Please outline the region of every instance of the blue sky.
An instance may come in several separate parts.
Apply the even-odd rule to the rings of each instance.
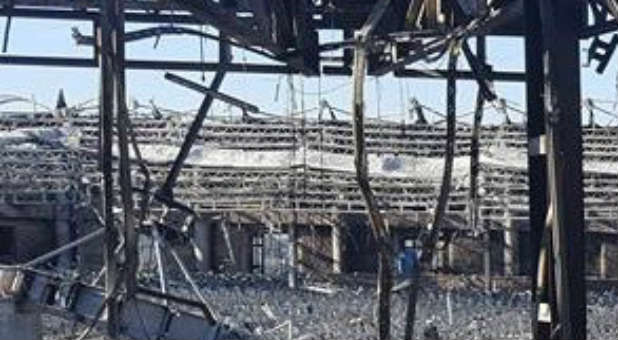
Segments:
[[[63,88],[70,105],[97,97],[98,91],[98,69],[24,67],[0,65],[0,94],[14,94],[24,96],[33,96],[43,104],[54,105],[58,89]],[[376,81],[375,77],[368,77],[365,85],[367,115],[374,118],[379,105],[381,117],[398,121],[405,117],[407,97],[416,97],[420,102],[441,112],[445,112],[445,80],[402,79],[385,76]],[[93,30],[88,22],[21,19],[13,19],[9,48],[9,54],[68,56],[91,56],[91,48],[84,46],[76,46],[71,36],[71,27],[78,27],[83,34],[90,34]],[[258,105],[262,111],[286,115],[292,105],[288,88],[287,76],[266,75],[227,74],[221,90],[228,94]],[[127,95],[144,103],[151,99],[161,106],[184,111],[197,108],[203,96],[162,79],[165,71],[128,71]],[[321,83],[322,98],[328,100],[331,105],[348,111],[351,103],[351,77],[325,76],[320,79],[294,76],[294,95],[299,111],[303,100],[305,108],[318,107],[318,94]],[[131,43],[127,47],[127,57],[145,59],[172,59],[200,61],[199,38],[188,36],[163,36],[156,50],[153,48],[154,38]],[[523,40],[515,38],[489,38],[488,43],[488,60],[496,70],[520,71],[524,69]],[[592,68],[582,68],[582,96],[610,100],[616,99],[615,83],[617,68],[614,57],[604,74],[597,75]],[[458,114],[464,114],[473,110],[476,94],[476,84],[472,81],[458,81]],[[497,94],[512,102],[514,106],[525,104],[525,88],[523,84],[513,83],[496,83]],[[234,49],[234,62],[261,62],[263,58],[238,49]],[[208,62],[216,60],[217,46],[215,42],[205,41],[205,57]],[[486,115],[486,121],[492,123],[501,122],[504,118],[489,108]],[[323,31],[321,36],[326,40],[337,40],[342,38],[333,31]],[[228,106],[220,103],[214,107],[215,114],[228,114]],[[201,82],[201,72],[176,73]],[[433,65],[416,64],[419,68],[445,66],[446,62],[442,60]],[[599,123],[608,122],[609,116],[597,114]],[[127,25],[127,31],[148,26],[142,25]],[[511,119],[521,120],[521,115],[512,112]],[[463,57],[459,60],[461,68],[468,68]],[[0,31],[4,30],[4,19],[0,19]],[[212,75],[206,73],[206,85]],[[589,44],[585,40],[582,44],[582,50]],[[432,121],[440,117],[428,115]],[[582,64],[587,56],[582,53]],[[609,102],[606,107],[614,109]],[[280,93],[276,99],[277,87]],[[316,115],[314,110],[308,116]],[[301,85],[305,94],[301,95]]]

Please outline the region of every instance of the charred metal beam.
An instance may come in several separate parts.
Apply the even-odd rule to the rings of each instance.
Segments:
[[[240,339],[239,335],[223,325],[204,318],[188,310],[197,308],[202,309],[203,305],[199,302],[167,294],[160,293],[139,286],[137,297],[119,306],[118,312],[121,317],[119,321],[119,335],[123,335],[132,339],[166,339],[170,340],[199,339],[215,340],[228,339]],[[99,307],[106,301],[106,293],[99,288],[79,283],[68,284],[62,283],[61,278],[30,270],[27,274],[27,285],[25,295],[25,300],[39,305],[50,312],[81,320],[92,321],[97,318]],[[182,308],[172,308],[164,303],[170,301]]]
[[[10,36],[12,20],[13,16],[9,13],[6,19],[5,27],[4,32],[4,36],[2,50],[3,53],[6,53],[8,49],[9,40]]]
[[[426,78],[435,79],[446,78],[449,72],[445,70],[431,70],[409,69],[405,69],[403,70],[399,70],[394,72],[395,77]],[[524,82],[526,78],[526,74],[523,72],[501,71],[489,71],[484,75],[487,80],[506,82]],[[457,70],[454,75],[458,80],[478,80],[478,77],[476,73],[468,71]]]
[[[599,23],[589,26],[583,28],[578,36],[582,39],[588,39],[600,35],[616,31],[618,30],[618,23],[614,20],[609,20],[603,23]]]
[[[256,113],[260,111],[258,107],[254,105],[233,97],[204,86],[181,77],[170,73],[166,73],[164,77],[168,80],[172,82],[185,87],[193,90],[213,97],[216,99],[220,100],[237,107],[243,110],[248,112],[252,112]]]
[[[119,181],[123,215],[122,224],[122,231],[124,238],[124,264],[123,269],[126,297],[129,301],[134,297],[137,286],[137,273],[139,261],[138,248],[138,238],[133,211],[133,202],[131,172],[131,164],[129,152],[128,128],[130,124],[128,111],[126,103],[125,51],[125,2],[121,0],[110,0],[105,3],[105,11],[110,11],[110,18],[113,25],[112,40],[113,57],[114,101],[113,110],[116,120],[116,127],[118,139],[119,167]]]
[[[586,303],[584,222],[583,199],[581,103],[579,40],[578,25],[572,24],[582,22],[582,10],[583,2],[576,0],[552,1],[541,1],[539,8],[543,45],[545,72],[545,87],[544,98],[546,117],[547,170],[549,194],[552,210],[552,246],[554,254],[553,272],[555,276],[556,306],[557,315],[551,315],[553,331],[559,339],[586,339]]]
[[[478,55],[476,57],[471,50],[466,40],[464,40],[462,44],[464,54],[473,73],[479,87],[480,94],[483,96],[484,100],[492,101],[498,98],[492,88],[492,85],[487,76],[487,74],[491,74],[491,72],[485,72],[488,67],[485,63],[485,58]],[[477,37],[477,45],[484,37]]]
[[[119,280],[119,272],[115,252],[119,242],[118,231],[114,225],[113,206],[114,199],[113,160],[112,148],[113,144],[114,98],[114,56],[112,36],[114,29],[114,11],[112,6],[108,6],[109,8],[101,12],[100,24],[98,36],[98,41],[100,53],[100,89],[101,93],[99,118],[100,122],[100,152],[101,156],[100,165],[103,176],[104,187],[103,192],[103,215],[105,226],[104,259],[106,269],[105,282],[105,294],[110,297],[114,293],[116,284]],[[114,337],[118,334],[120,318],[119,311],[119,305],[115,298],[109,298],[107,302],[107,331],[110,336]]]
[[[159,192],[160,195],[173,199],[173,187],[185,161],[194,143],[198,137],[199,132],[215,98],[215,97],[208,93],[203,100],[198,112],[187,133],[178,154],[166,179]],[[231,61],[231,55],[230,46],[224,42],[220,42],[219,53],[220,63],[222,66],[216,73],[210,85],[210,90],[218,91],[223,81],[226,72],[225,65]]]
[[[53,8],[49,7],[31,8],[20,7],[11,9],[4,7],[0,9],[0,16],[11,16],[15,18],[29,18],[59,20],[92,21],[98,21],[101,14],[99,10],[79,10],[64,8]],[[155,13],[137,12],[126,12],[126,22],[161,24],[168,24],[171,22],[179,24],[199,24],[203,22],[191,15],[187,14]]]
[[[166,34],[191,35],[214,40],[221,40],[221,36],[208,33],[195,29],[185,27],[171,26],[158,26],[137,30],[125,33],[124,38],[125,43],[155,37],[159,37]],[[77,28],[73,28],[73,37],[78,45],[94,45],[95,37],[82,35]],[[249,46],[243,45],[231,40],[226,40],[226,42],[233,46],[239,47],[251,52],[276,60],[273,55],[263,50]]]
[[[377,309],[377,340],[385,340],[390,338],[391,326],[391,292],[393,281],[391,267],[392,257],[391,233],[385,221],[369,181],[367,154],[364,129],[364,84],[367,70],[369,42],[372,34],[390,3],[390,0],[379,0],[372,11],[357,37],[354,51],[353,86],[353,99],[352,103],[353,121],[354,156],[355,177],[364,200],[371,224],[372,231],[377,245],[378,258]]]
[[[246,64],[231,63],[224,65],[214,62],[206,63],[200,62],[156,60],[131,60],[129,59],[125,61],[126,69],[145,70],[161,70],[194,71],[198,72],[209,71],[216,71],[223,68],[226,72],[237,73],[254,73],[277,74],[285,74],[293,73],[297,72],[285,65],[275,65],[250,63]],[[0,55],[0,64],[31,66],[50,66],[76,68],[92,68],[98,66],[98,61],[94,59],[90,58],[54,57],[31,56],[19,55]]]
[[[220,31],[224,35],[234,39],[244,45],[251,46],[258,46],[267,50],[292,67],[306,74],[315,74],[314,70],[307,66],[299,59],[286,57],[287,49],[282,45],[271,41],[260,32],[244,22],[238,20],[235,12],[226,9],[210,0],[205,1],[191,0],[173,0],[182,8],[190,12],[205,23],[211,25]],[[282,18],[279,14],[277,17]]]
[[[450,33],[444,37],[435,38],[412,51],[412,53],[399,59],[384,67],[379,68],[375,73],[378,75],[383,75],[396,70],[401,69],[407,65],[427,58],[434,54],[446,51],[449,45],[452,41],[478,35],[487,35],[494,28],[521,16],[523,9],[521,1],[514,1],[492,11],[482,18],[475,19],[468,23],[457,27],[450,31]]]

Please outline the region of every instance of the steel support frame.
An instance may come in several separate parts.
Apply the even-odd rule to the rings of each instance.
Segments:
[[[534,247],[539,246],[548,199],[551,204],[551,248],[553,255],[547,267],[551,291],[555,291],[555,295],[550,293],[551,316],[551,329],[533,328],[537,339],[586,339],[585,261],[582,162],[582,140],[580,96],[579,25],[574,24],[582,21],[582,2],[577,0],[547,0],[540,2],[526,0],[527,36],[526,48],[527,58],[529,120],[528,125],[530,138],[539,138],[538,144],[544,143],[540,137],[543,133],[542,122],[546,125],[544,142],[547,152],[546,164],[541,156],[533,151],[529,158],[531,228]],[[542,172],[546,165],[546,178]],[[539,116],[542,111],[545,115],[544,119]],[[535,326],[540,325],[535,317]],[[537,309],[539,301],[534,301]],[[539,83],[544,79],[544,84]]]
[[[113,156],[112,152],[113,138],[114,105],[115,99],[114,75],[115,61],[113,47],[113,34],[115,27],[113,3],[109,2],[106,10],[101,12],[101,17],[98,38],[100,57],[100,88],[101,92],[100,105],[100,121],[101,125],[100,140],[101,154],[100,165],[103,176],[103,216],[105,224],[104,263],[106,268],[105,277],[105,290],[107,307],[107,332],[112,338],[116,337],[119,331],[118,326],[120,321],[119,306],[118,302],[113,296],[116,285],[120,279],[118,264],[116,260],[116,249],[119,243],[119,234],[114,224],[113,207],[114,198],[113,175]]]
[[[542,37],[539,33],[541,29],[541,25],[538,0],[525,0],[525,22],[526,34],[525,39],[527,112],[527,136],[529,145],[540,145],[545,135],[545,117],[543,97],[544,89],[543,44]],[[529,150],[528,159],[529,204],[530,241],[533,267],[530,274],[533,305],[532,316],[532,327],[534,339],[548,339],[550,332],[548,323],[539,323],[538,316],[539,303],[545,303],[549,301],[540,301],[540,296],[537,295],[537,276],[539,256],[545,225],[545,220],[548,209],[547,188],[547,178],[546,155],[540,152],[540,150]]]

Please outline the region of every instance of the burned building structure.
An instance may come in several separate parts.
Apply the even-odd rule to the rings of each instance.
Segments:
[[[73,303],[63,307],[92,320],[100,318],[102,312],[87,305],[94,300],[107,308],[108,333],[142,337],[124,304],[103,297],[115,295],[119,284],[128,298],[151,294],[139,302],[157,315],[146,323],[164,324],[166,338],[221,337],[218,321],[196,288],[197,303],[178,298],[179,303],[202,310],[202,315],[172,313],[164,302],[168,301],[161,265],[175,262],[180,273],[193,285],[190,271],[237,271],[249,273],[283,270],[294,288],[301,272],[324,276],[378,270],[375,216],[382,216],[396,252],[432,226],[439,226],[433,266],[436,271],[494,276],[530,276],[536,285],[539,251],[549,243],[559,261],[549,263],[548,275],[559,275],[551,283],[573,299],[559,306],[566,338],[581,333],[581,289],[586,275],[604,280],[617,277],[616,263],[618,172],[616,168],[617,127],[581,126],[579,71],[565,82],[565,70],[579,69],[579,39],[593,38],[597,43],[590,54],[591,61],[606,63],[599,35],[615,30],[615,2],[591,0],[584,6],[573,0],[532,5],[530,1],[435,0],[293,1],[128,1],[0,0],[0,13],[8,18],[4,46],[8,47],[11,20],[20,18],[59,19],[92,22],[94,36],[73,32],[76,43],[94,46],[92,58],[0,54],[0,64],[100,68],[101,93],[98,107],[72,115],[27,115],[5,112],[0,119],[0,262],[26,272],[43,263],[57,273],[76,268],[99,271],[97,279],[104,278],[104,290],[83,285],[67,294]],[[354,119],[308,119],[259,118],[259,107],[219,91],[226,73],[251,73],[354,76]],[[395,77],[447,79],[447,122],[429,125],[421,114],[416,123],[396,123],[377,120],[362,122],[362,81],[365,74],[378,76],[393,72]],[[208,88],[168,72],[164,78],[205,96],[192,121],[182,123],[132,116],[126,104],[125,69],[216,72]],[[526,125],[509,122],[493,126],[481,125],[483,106],[476,108],[474,126],[455,123],[456,81],[462,79],[477,81],[481,104],[498,100],[491,82],[527,82],[528,96]],[[219,60],[207,62],[126,59],[124,43],[167,34],[188,34],[218,41]],[[526,40],[526,71],[498,71],[486,63],[486,36],[523,36]],[[29,300],[49,305],[63,275],[35,275],[27,278]],[[461,50],[469,66],[466,70],[449,69],[421,70],[408,65],[454,55],[453,49]],[[205,122],[215,99],[243,110],[242,121]],[[138,287],[136,276],[140,270],[159,271],[162,293]],[[235,63],[231,47],[241,47],[276,62]],[[321,43],[318,32],[327,29],[342,31],[343,41]],[[220,34],[213,35],[182,26],[165,25],[169,22],[190,25],[212,25]],[[362,190],[363,162],[377,209]],[[150,28],[125,33],[124,21],[154,25]],[[285,263],[272,263],[272,252],[284,253]],[[542,240],[548,222],[555,237]],[[342,49],[340,57],[325,57],[325,52]],[[467,39],[475,39],[476,52],[468,46]],[[543,98],[551,98],[549,107],[544,106]]]

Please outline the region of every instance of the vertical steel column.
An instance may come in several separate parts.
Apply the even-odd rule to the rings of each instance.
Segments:
[[[127,298],[132,298],[137,288],[136,278],[138,263],[138,235],[134,221],[130,163],[129,152],[128,132],[129,120],[126,102],[125,72],[124,21],[124,1],[120,0],[113,0],[110,5],[114,6],[115,24],[115,33],[112,38],[114,46],[114,72],[115,98],[114,111],[116,115],[117,123],[118,147],[120,159],[119,166],[119,178],[123,211],[123,230],[125,242],[124,250],[125,256],[125,268],[124,277],[127,294]]]
[[[477,96],[473,127],[473,134],[471,142],[470,169],[471,173],[470,182],[470,199],[472,205],[471,214],[471,223],[474,230],[478,230],[479,218],[479,211],[480,201],[478,195],[479,156],[481,127],[484,110],[484,95],[479,87]],[[485,280],[485,290],[489,291],[491,287],[491,229],[487,229],[483,236],[483,264]],[[486,59],[486,38],[480,35],[476,40],[476,50],[479,63],[484,66]]]
[[[473,126],[470,151],[470,191],[469,195],[470,201],[470,211],[469,209],[470,218],[469,222],[473,230],[478,230],[479,218],[479,204],[478,187],[479,165],[479,155],[481,127],[484,111],[484,105],[485,101],[480,88],[479,87],[476,100],[476,105],[473,122]],[[476,37],[476,46],[478,62],[484,65],[486,58],[486,39],[482,36]]]
[[[532,326],[534,339],[548,339],[550,331],[547,323],[538,323],[538,305],[540,301],[537,295],[537,277],[539,254],[545,226],[545,218],[548,210],[547,187],[546,156],[544,152],[545,125],[543,98],[544,87],[543,82],[544,73],[543,60],[543,43],[541,33],[541,24],[538,0],[525,0],[525,28],[526,34],[525,38],[527,109],[527,135],[529,147],[528,154],[529,215],[529,228],[531,251],[531,261],[532,265],[530,275],[532,284],[531,288],[533,304],[532,319]]]
[[[112,166],[113,158],[112,154],[114,109],[114,79],[113,75],[114,61],[112,42],[112,33],[114,29],[114,10],[111,2],[107,2],[101,13],[100,25],[98,31],[98,39],[100,55],[100,111],[99,115],[101,127],[100,131],[101,141],[101,150],[100,165],[103,176],[103,213],[105,224],[104,262],[106,268],[105,287],[107,297],[111,296],[119,279],[118,267],[116,261],[115,250],[118,244],[118,234],[114,225],[113,210],[113,185]],[[107,333],[114,339],[118,333],[119,316],[118,304],[115,298],[109,298],[107,302]]]
[[[545,0],[540,3],[541,24],[544,47],[545,85],[544,95],[546,114],[548,186],[552,212],[552,248],[554,255],[553,271],[555,278],[556,301],[557,315],[552,315],[552,331],[557,339],[586,339],[585,245],[583,204],[582,145],[579,38],[578,34],[583,12],[583,2],[576,0]]]
[[[288,226],[288,234],[289,240],[288,257],[289,261],[288,268],[288,282],[289,288],[295,289],[297,286],[297,279],[298,253],[297,226],[294,220]]]

